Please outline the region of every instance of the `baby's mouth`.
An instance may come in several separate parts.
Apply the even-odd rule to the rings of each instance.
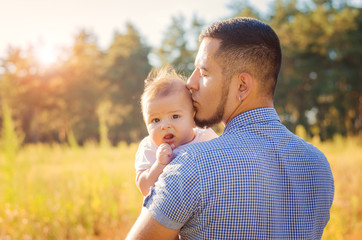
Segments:
[[[163,138],[164,142],[169,144],[173,143],[174,139],[174,135],[171,133],[166,134]]]

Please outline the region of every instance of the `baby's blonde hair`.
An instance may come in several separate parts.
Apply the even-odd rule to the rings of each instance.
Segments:
[[[157,98],[167,96],[173,93],[182,91],[189,96],[191,102],[191,95],[190,91],[186,88],[186,77],[183,76],[177,73],[174,69],[169,66],[164,66],[160,70],[152,69],[148,76],[145,80],[145,84],[144,91],[141,97],[141,106],[144,119],[145,117],[145,109],[147,102],[148,102]]]

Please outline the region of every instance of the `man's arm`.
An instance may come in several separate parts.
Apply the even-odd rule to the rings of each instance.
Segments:
[[[168,239],[173,240],[175,239],[180,230],[175,230],[167,228],[162,225],[156,220],[150,214],[147,209],[143,208],[140,215],[137,220],[135,224],[133,226],[126,239],[127,240],[140,240],[144,239],[151,240],[164,240]]]

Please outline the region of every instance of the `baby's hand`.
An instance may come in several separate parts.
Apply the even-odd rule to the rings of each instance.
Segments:
[[[162,143],[158,148],[156,153],[156,157],[158,162],[164,165],[166,165],[170,163],[172,159],[172,153],[174,146],[172,146],[166,143]]]

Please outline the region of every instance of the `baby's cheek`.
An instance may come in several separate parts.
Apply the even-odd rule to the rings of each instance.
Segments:
[[[159,141],[157,134],[158,133],[153,130],[155,129],[148,129],[148,131],[149,135],[153,142],[157,144],[158,145],[160,144]]]

